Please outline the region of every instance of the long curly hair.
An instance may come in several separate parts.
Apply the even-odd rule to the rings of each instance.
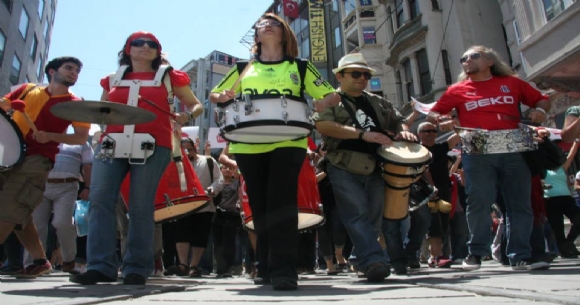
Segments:
[[[283,35],[282,39],[284,55],[294,58],[298,56],[298,45],[296,37],[294,33],[291,29],[289,25],[285,20],[278,16],[272,13],[265,13],[258,21],[258,23],[266,19],[270,19],[275,20],[281,23]],[[258,32],[259,28],[255,27],[254,39],[254,43],[251,50],[252,54],[259,56],[261,55],[261,43],[257,41]]]
[[[476,45],[469,48],[468,50],[472,50],[481,53],[485,57],[492,60],[493,64],[490,68],[490,71],[493,76],[515,76],[516,72],[505,62],[501,58],[501,57],[494,49],[480,45]],[[457,82],[460,82],[465,80],[469,77],[465,72],[461,72],[458,77]]]

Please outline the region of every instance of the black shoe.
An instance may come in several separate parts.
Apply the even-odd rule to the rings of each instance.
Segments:
[[[272,279],[272,285],[274,290],[283,291],[285,291],[296,290],[298,286],[297,284],[297,280],[293,278],[289,278],[283,277],[281,278],[276,278]]]
[[[407,262],[409,268],[412,269],[417,269],[421,268],[420,262],[418,258],[416,257],[408,257]]]
[[[260,277],[258,276],[253,280],[255,285],[269,285],[273,283],[269,277]]]
[[[16,275],[23,272],[24,270],[24,268],[19,266],[13,266],[7,265],[0,268],[0,275]]]
[[[469,254],[464,260],[462,264],[463,270],[467,271],[471,271],[480,269],[481,267],[481,257],[476,255]]]
[[[391,262],[391,264],[393,271],[396,275],[406,275],[407,273],[407,267],[404,263],[400,262]]]
[[[73,275],[69,277],[69,282],[77,283],[83,285],[94,285],[100,282],[116,282],[116,279],[112,278],[111,278],[96,270],[89,270],[83,274]]]
[[[546,270],[550,268],[550,264],[544,261],[538,261],[531,258],[527,258],[515,263],[511,264],[513,270],[518,271],[540,270]]]
[[[145,285],[146,283],[146,278],[140,275],[136,274],[129,274],[125,276],[123,280],[123,285]]]
[[[387,277],[390,275],[390,270],[388,266],[383,263],[378,262],[372,264],[368,266],[365,272],[368,281],[371,282],[376,283],[381,282]]]

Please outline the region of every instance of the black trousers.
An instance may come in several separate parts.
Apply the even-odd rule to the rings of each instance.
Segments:
[[[233,268],[236,251],[236,239],[238,232],[241,228],[239,227],[219,225],[214,223],[212,228],[213,232],[214,246],[214,255],[216,263],[216,273],[221,275],[227,273],[232,266]]]
[[[244,179],[257,237],[257,251],[256,256],[258,264],[258,276],[275,278],[284,277],[297,278],[296,269],[298,246],[298,218],[297,191],[299,174],[306,155],[305,148],[278,148],[268,153],[252,154],[234,154]]]
[[[574,242],[580,234],[580,209],[572,196],[555,196],[547,199],[545,208],[547,213],[547,217],[556,239],[559,248],[563,251],[565,242],[575,243]],[[563,217],[565,216],[570,219],[571,225],[572,225],[568,234],[564,233],[564,222]]]

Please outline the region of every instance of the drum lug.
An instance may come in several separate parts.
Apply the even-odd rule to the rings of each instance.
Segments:
[[[218,109],[217,112],[217,124],[220,126],[224,126],[225,124],[225,112],[224,110]]]
[[[284,123],[288,123],[288,112],[284,111],[282,113],[282,119],[286,122]]]
[[[165,205],[168,207],[172,206],[174,205],[171,200],[171,199],[168,194],[164,194],[165,201]]]
[[[234,99],[232,107],[233,110],[237,112],[239,108],[238,107],[238,100],[236,99]]]
[[[233,119],[236,125],[237,127],[237,125],[240,121],[240,117],[237,115],[235,115]]]
[[[285,96],[283,96],[285,95],[281,96],[281,104],[282,108],[287,108],[287,102]]]
[[[199,194],[199,192],[197,188],[193,188],[193,192],[195,196],[198,196]]]
[[[249,94],[246,94],[244,97],[245,102],[244,111],[245,109],[245,114],[246,116],[250,115],[253,111],[253,107],[251,99]]]

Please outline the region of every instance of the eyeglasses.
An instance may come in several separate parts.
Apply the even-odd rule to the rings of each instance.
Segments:
[[[439,132],[435,129],[428,129],[430,130],[425,130],[419,131],[422,133],[437,133]]]
[[[158,49],[159,46],[157,42],[149,40],[137,39],[130,42],[130,46],[138,47],[142,47],[146,44],[147,44],[149,48],[156,49]]]
[[[373,75],[369,72],[351,71],[353,72],[341,72],[343,73],[347,73],[352,75],[350,76],[354,79],[357,79],[361,77],[362,76],[364,76],[365,80],[370,80],[372,76]]]
[[[470,53],[472,54],[468,54],[460,58],[460,63],[462,63],[466,62],[469,58],[473,60],[479,59],[482,55],[481,53]]]
[[[273,27],[277,26],[281,26],[281,22],[275,20],[267,19],[269,20],[265,20],[261,21],[254,26],[257,28],[263,28],[267,26]]]

